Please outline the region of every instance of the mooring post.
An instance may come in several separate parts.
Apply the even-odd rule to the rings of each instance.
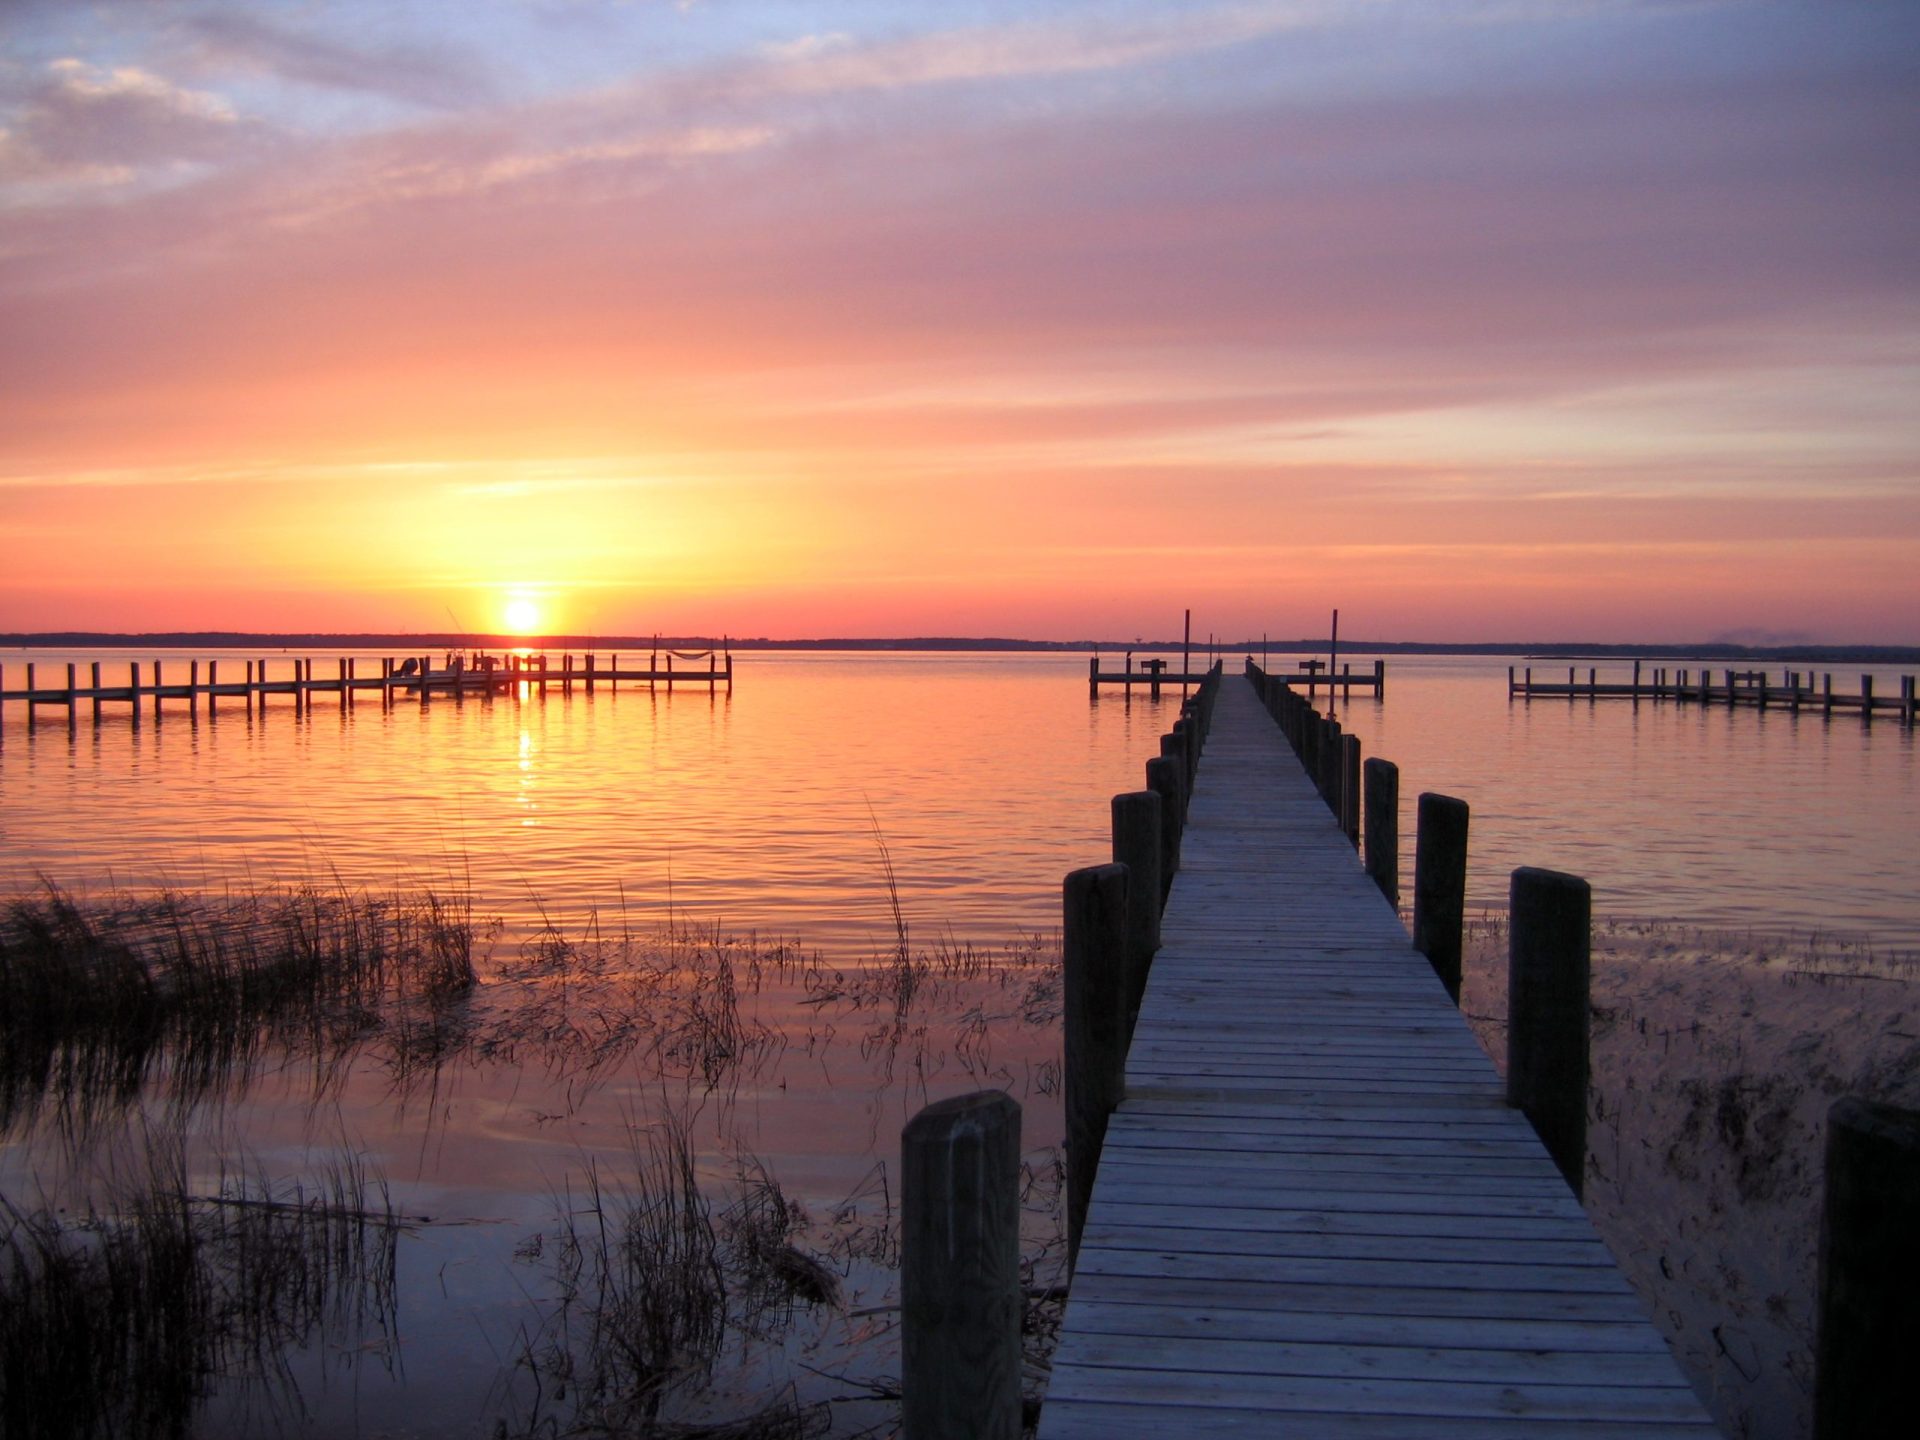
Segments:
[[[982,1091],[929,1104],[914,1116],[902,1131],[901,1350],[902,1428],[908,1440],[1018,1440],[1022,1426],[1020,1334],[1023,1306],[1019,1257],[1021,1106],[1003,1091]]]
[[[1124,1001],[1128,875],[1125,865],[1110,864],[1075,870],[1066,876],[1063,889],[1063,1028],[1068,1261],[1070,1270],[1078,1251],[1108,1118],[1122,1098],[1126,1047]]]
[[[1342,762],[1342,826],[1348,839],[1357,851],[1360,847],[1362,765],[1361,745],[1357,736],[1345,733],[1342,738],[1341,758]]]
[[[1819,1238],[1814,1420],[1814,1440],[1855,1440],[1860,1437],[1904,1437],[1912,1434],[1920,1413],[1920,1371],[1913,1363],[1913,1339],[1920,1331],[1920,1143],[1920,1111],[1847,1096],[1830,1107],[1825,1155],[1825,1191]]]
[[[1146,786],[1160,798],[1159,884],[1157,898],[1163,906],[1179,862],[1180,841],[1184,818],[1184,801],[1176,771],[1176,762],[1164,755],[1147,761],[1145,766]]]
[[[1374,665],[1374,693],[1376,699],[1382,699],[1384,695],[1384,683],[1385,665],[1384,658],[1376,658]]]
[[[1583,1193],[1588,1076],[1591,915],[1591,890],[1585,879],[1557,872],[1523,866],[1512,873],[1510,890],[1509,1015],[1507,1046],[1507,1100],[1526,1115],[1577,1198]]]
[[[1873,717],[1874,701],[1873,675],[1863,673],[1861,677],[1861,712],[1863,721],[1870,723]]]
[[[1174,764],[1179,784],[1182,806],[1182,817],[1184,822],[1185,804],[1188,787],[1184,756],[1184,738],[1176,722],[1176,728],[1169,731],[1161,737],[1160,751],[1161,757],[1171,760]]]
[[[1398,906],[1398,770],[1392,762],[1371,756],[1364,763],[1364,862],[1366,871],[1391,905]]]
[[[1469,808],[1464,800],[1429,792],[1418,796],[1412,937],[1414,948],[1425,955],[1456,1006],[1460,1001]]]
[[[1902,678],[1902,714],[1904,723],[1909,730],[1915,725],[1916,677],[1909,675]]]
[[[1125,994],[1126,1036],[1130,1037],[1135,1016],[1139,1009],[1153,955],[1158,950],[1161,901],[1162,798],[1154,789],[1146,790],[1116,794],[1111,801],[1112,861],[1126,866],[1129,874],[1127,916],[1127,964]]]

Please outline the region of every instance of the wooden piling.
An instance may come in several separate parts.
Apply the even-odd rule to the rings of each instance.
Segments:
[[[1398,906],[1398,771],[1393,762],[1372,756],[1364,761],[1364,868],[1391,905]]]
[[[1161,833],[1159,901],[1163,904],[1179,864],[1180,842],[1184,821],[1184,796],[1177,773],[1177,762],[1164,755],[1147,760],[1145,770],[1147,788],[1159,796]]]
[[[1920,1420],[1920,1370],[1913,1364],[1913,1343],[1920,1330],[1920,1150],[1920,1112],[1848,1096],[1830,1107],[1825,1155],[1825,1192],[1819,1239],[1814,1418],[1814,1440],[1891,1440],[1912,1435]]]
[[[1127,867],[1129,876],[1126,926],[1127,930],[1125,992],[1126,1034],[1130,1036],[1133,1019],[1139,1009],[1153,955],[1160,945],[1159,926],[1163,889],[1161,876],[1162,798],[1156,791],[1150,789],[1116,794],[1111,801],[1112,860]]]
[[[1342,737],[1341,758],[1341,814],[1343,829],[1356,850],[1360,848],[1362,799],[1362,755],[1358,736],[1345,733]]]
[[[1524,866],[1512,872],[1510,893],[1509,1014],[1507,1045],[1507,1100],[1528,1117],[1576,1197],[1583,1193],[1587,1111],[1591,919],[1591,889],[1583,878]]]
[[[902,1429],[906,1440],[1018,1440],[1022,1427],[1020,1331],[1023,1307],[1019,1257],[1020,1106],[1003,1091],[983,1091],[933,1103],[916,1114],[902,1131],[901,1348]]]
[[[1873,717],[1874,701],[1873,676],[1863,673],[1861,679],[1861,713],[1863,722],[1870,723]]]
[[[1123,1096],[1126,1047],[1124,1001],[1128,872],[1124,865],[1111,864],[1075,870],[1066,876],[1063,888],[1063,989],[1064,1087],[1068,1264],[1073,1265],[1079,1246],[1108,1119]]]
[[[1470,809],[1464,800],[1430,792],[1418,796],[1414,896],[1412,931],[1414,947],[1427,958],[1455,1004],[1459,1004],[1461,985],[1465,887]]]

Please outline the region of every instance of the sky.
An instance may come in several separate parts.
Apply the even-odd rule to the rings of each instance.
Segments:
[[[1177,635],[1186,608],[1200,634],[1322,636],[1398,639],[1920,643],[1920,6],[1909,0],[1286,0],[804,4],[714,0],[0,1],[0,630],[438,630],[762,636],[991,635],[1062,639]]]

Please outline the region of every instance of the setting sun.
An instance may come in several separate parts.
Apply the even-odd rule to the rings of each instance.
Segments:
[[[526,596],[516,596],[507,601],[504,611],[504,623],[509,632],[522,635],[532,634],[540,627],[540,610],[536,601]]]

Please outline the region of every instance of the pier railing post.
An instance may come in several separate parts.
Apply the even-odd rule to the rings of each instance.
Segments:
[[[1509,1009],[1507,1048],[1507,1099],[1528,1118],[1576,1196],[1583,1194],[1588,1076],[1591,915],[1590,887],[1583,878],[1524,866],[1512,873],[1510,893]]]
[[[1813,1440],[1910,1435],[1920,1415],[1920,1372],[1913,1364],[1912,1343],[1920,1328],[1920,1190],[1920,1112],[1848,1096],[1830,1107],[1825,1157],[1825,1189],[1819,1243]]]
[[[1069,1269],[1077,1256],[1107,1121],[1123,1095],[1125,1055],[1124,992],[1128,872],[1124,865],[1110,864],[1076,870],[1067,875],[1063,889],[1063,1006],[1066,1197]]]
[[[1163,905],[1179,863],[1180,843],[1184,819],[1184,802],[1177,773],[1177,763],[1171,757],[1161,756],[1148,761],[1145,768],[1147,788],[1160,797],[1160,869],[1157,899]]]
[[[1351,844],[1358,850],[1360,846],[1362,798],[1361,788],[1363,767],[1359,738],[1351,733],[1342,736],[1341,815],[1342,827]]]
[[[1393,763],[1377,757],[1369,757],[1364,764],[1364,866],[1389,903],[1397,907],[1399,898],[1398,869],[1398,770]]]
[[[1469,807],[1463,800],[1430,792],[1418,796],[1412,937],[1414,947],[1425,956],[1457,1006],[1460,998]]]
[[[1160,794],[1150,789],[1114,795],[1112,802],[1112,859],[1128,868],[1126,1007],[1127,1035],[1131,1034],[1133,1018],[1138,1013],[1151,961],[1160,944],[1162,801]]]
[[[1020,1106],[1005,1092],[987,1091],[935,1102],[914,1115],[902,1132],[901,1318],[902,1322],[902,1428],[907,1440],[1017,1440],[1022,1428],[1020,1327],[1023,1309],[1019,1257]]]

